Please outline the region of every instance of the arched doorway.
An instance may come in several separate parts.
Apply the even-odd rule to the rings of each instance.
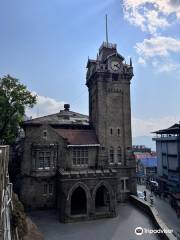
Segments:
[[[106,212],[110,210],[110,197],[109,192],[105,186],[103,185],[99,187],[96,192],[95,201],[95,207],[97,212]]]
[[[79,187],[76,188],[73,192],[71,198],[71,214],[73,215],[86,214],[87,212],[87,201],[86,194],[83,188],[79,186]]]

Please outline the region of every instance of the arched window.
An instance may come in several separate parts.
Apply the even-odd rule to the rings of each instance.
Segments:
[[[110,128],[110,135],[113,135],[113,130],[114,129]]]
[[[114,151],[113,147],[110,147],[109,154],[110,163],[114,163]]]
[[[117,131],[117,135],[120,136],[121,134],[120,128],[118,128]]]
[[[122,152],[121,147],[118,147],[117,152],[117,161],[120,165],[122,162]]]

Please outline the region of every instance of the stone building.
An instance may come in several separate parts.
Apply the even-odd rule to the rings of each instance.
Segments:
[[[23,149],[21,167],[21,182],[20,197],[25,206],[32,209],[57,207],[60,221],[65,222],[87,219],[95,219],[101,217],[111,217],[116,216],[116,210],[117,202],[125,201],[130,193],[136,193],[136,184],[135,161],[131,153],[132,144],[131,127],[130,88],[130,82],[133,76],[133,69],[131,60],[129,65],[124,62],[124,57],[117,52],[117,48],[115,44],[103,43],[99,50],[99,53],[96,60],[88,59],[87,68],[86,84],[89,91],[89,117],[72,111],[69,104],[65,104],[64,109],[58,113],[30,120],[24,122],[25,137],[23,143]]]

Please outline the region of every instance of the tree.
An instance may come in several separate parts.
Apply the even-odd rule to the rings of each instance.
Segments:
[[[23,120],[24,114],[25,116],[25,111],[26,107],[30,107],[32,108],[36,102],[36,100],[37,96],[33,96],[31,92],[27,90],[27,87],[19,82],[19,80],[10,76],[11,75],[8,75],[1,78],[0,79],[0,139],[3,144],[10,144],[14,142],[18,134],[18,130]]]

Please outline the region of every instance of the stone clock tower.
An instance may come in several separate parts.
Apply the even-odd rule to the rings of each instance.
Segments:
[[[135,184],[135,161],[131,154],[132,141],[131,128],[131,115],[130,92],[130,83],[133,76],[133,69],[131,59],[130,60],[130,64],[126,64],[123,56],[118,53],[116,44],[111,44],[105,41],[100,48],[96,60],[89,59],[87,65],[87,71],[86,84],[89,90],[89,110],[90,122],[95,131],[101,146],[97,165],[102,168],[107,167],[112,168],[119,173],[119,189],[122,189],[122,184],[124,184],[123,188],[132,192],[136,193]],[[122,199],[122,194],[118,197]],[[123,178],[124,182],[121,181]]]

